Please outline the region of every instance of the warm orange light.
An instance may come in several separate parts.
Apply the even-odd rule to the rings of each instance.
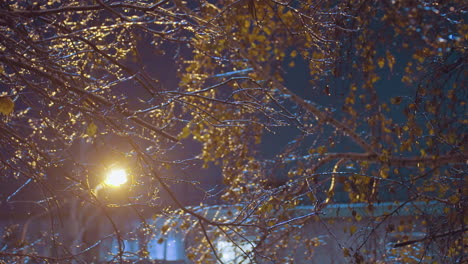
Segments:
[[[127,182],[127,174],[125,170],[123,169],[112,169],[108,174],[104,184],[113,187],[118,187]]]

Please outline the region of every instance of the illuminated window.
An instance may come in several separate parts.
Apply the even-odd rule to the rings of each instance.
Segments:
[[[252,251],[254,247],[254,243],[249,241],[235,241],[235,243],[229,240],[220,240],[216,243],[217,253],[222,262],[226,264],[249,264],[254,263],[251,261],[252,255]]]
[[[122,243],[124,253],[123,254],[123,258],[126,260],[134,260],[138,259],[139,243],[140,242],[136,239],[127,239],[123,238]],[[112,242],[111,247],[109,251],[106,255],[107,255],[106,260],[108,261],[113,260],[114,257],[118,255],[119,251],[119,245],[117,239],[114,239]]]
[[[185,253],[184,248],[183,239],[179,233],[170,232],[167,236],[163,237],[155,237],[149,241],[147,248],[149,254],[149,258],[153,260],[178,261],[185,260]]]
[[[165,236],[156,236],[149,240],[146,248],[148,252],[148,260],[157,261],[156,263],[184,263],[185,259],[185,253],[183,239],[182,235],[174,232],[169,232],[169,234]],[[134,261],[139,258],[138,253],[143,245],[138,239],[134,238],[130,239],[124,237],[122,241],[124,249],[123,258],[129,261]],[[106,260],[111,261],[119,252],[119,247],[117,239],[113,239],[109,249],[106,253]]]

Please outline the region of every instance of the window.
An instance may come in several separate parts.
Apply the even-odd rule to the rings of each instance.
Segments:
[[[149,258],[153,260],[179,261],[185,260],[185,254],[183,240],[181,234],[175,232],[171,232],[165,237],[160,237],[156,236],[151,239],[148,244],[147,249],[149,254]]]
[[[254,263],[251,260],[253,256],[252,251],[255,245],[249,238],[249,241],[243,240],[234,242],[230,240],[220,240],[216,243],[217,253],[220,259],[226,264],[250,264]]]
[[[155,236],[149,239],[146,247],[148,254],[146,261],[151,261],[151,263],[169,263],[174,264],[185,263],[185,252],[183,239],[182,235],[175,232],[170,232],[165,236]],[[139,259],[139,253],[145,243],[140,239],[133,237],[132,238],[124,237],[122,241],[123,242],[124,252],[123,256],[124,260],[130,261],[132,262]],[[114,238],[107,248],[103,248],[105,255],[105,261],[111,261],[118,253],[119,247],[117,239]]]
[[[126,238],[122,238],[122,243],[124,253],[123,254],[123,258],[126,260],[134,260],[138,259],[139,246],[139,242],[137,239],[133,238],[130,239]],[[113,239],[111,243],[110,248],[111,249],[106,252],[106,258],[105,256],[106,261],[111,261],[114,257],[118,255],[119,251],[119,245],[117,239]]]

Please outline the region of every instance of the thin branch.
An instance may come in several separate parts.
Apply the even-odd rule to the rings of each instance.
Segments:
[[[218,255],[216,250],[212,243],[210,238],[209,237],[202,221],[199,218],[199,223],[202,229],[202,231],[214,255],[218,261],[222,264],[224,264],[224,263],[220,258]]]
[[[468,231],[468,228],[462,228],[464,229],[460,229],[452,231],[451,231],[436,235],[427,235],[424,237],[420,239],[411,240],[403,242],[398,243],[393,246],[395,248],[402,247],[420,242],[431,239],[435,239],[447,236],[450,236],[458,233],[462,233]]]
[[[386,164],[390,166],[407,167],[418,167],[422,165],[440,166],[441,165],[455,164],[466,163],[468,160],[468,153],[451,154],[441,155],[440,156],[424,157],[417,156],[413,157],[401,157],[391,156],[387,157],[379,156],[375,154],[361,153],[349,153],[331,153],[325,154],[319,162],[322,166],[326,162],[336,159],[345,159],[357,161],[366,161],[374,163],[379,163]]]
[[[99,4],[94,5],[72,6],[68,6],[51,9],[35,10],[25,10],[15,9],[8,12],[17,15],[27,17],[35,17],[47,15],[58,14],[68,12],[74,13],[78,11],[88,11],[101,10],[105,7]],[[113,3],[107,5],[112,8],[128,8],[146,12],[153,11],[164,4],[169,2],[169,0],[162,0],[155,4],[147,7],[143,6],[134,5],[126,3],[121,2]]]
[[[93,93],[74,86],[72,85],[68,85],[58,78],[49,73],[40,70],[20,61],[13,60],[4,56],[0,56],[0,61],[5,63],[12,64],[18,67],[29,70],[61,86],[66,87],[77,94],[88,97],[90,99],[94,102],[104,105],[109,107],[114,105],[114,103],[99,95]],[[136,113],[125,109],[117,109],[118,112],[138,124],[172,141],[176,142],[180,141],[175,137],[136,116]]]

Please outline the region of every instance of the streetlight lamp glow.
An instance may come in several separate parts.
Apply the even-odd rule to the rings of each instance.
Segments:
[[[108,174],[106,179],[103,184],[114,187],[118,187],[123,184],[127,182],[127,174],[125,170],[123,169],[112,169]]]

